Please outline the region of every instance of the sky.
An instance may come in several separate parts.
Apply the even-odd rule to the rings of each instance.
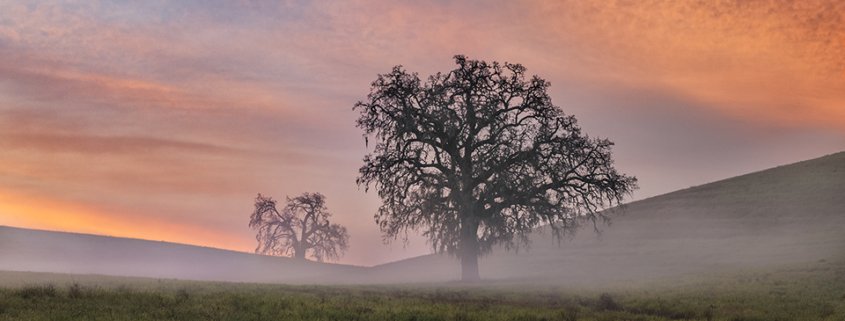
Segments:
[[[552,102],[577,118],[587,135],[612,139],[617,169],[638,177],[640,188],[629,200],[640,199],[746,173],[845,150],[845,3],[838,1],[378,1],[0,1],[0,225],[140,238],[201,245],[250,252],[257,245],[247,224],[257,192],[280,199],[306,192],[323,192],[334,221],[349,227],[350,247],[340,263],[372,265],[431,252],[424,239],[417,237],[385,244],[373,218],[380,201],[373,191],[367,193],[354,182],[367,150],[351,106],[366,97],[372,80],[399,64],[423,76],[454,68],[453,55],[464,54],[470,58],[523,64],[528,71],[550,81]]]

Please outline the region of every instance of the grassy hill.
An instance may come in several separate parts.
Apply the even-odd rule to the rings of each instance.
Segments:
[[[0,270],[129,276],[139,276],[143,277],[248,282],[297,283],[333,283],[345,281],[339,276],[350,275],[363,268],[353,266],[307,262],[299,262],[289,258],[265,256],[211,248],[164,242],[60,232],[43,231],[0,226]]]
[[[533,243],[529,251],[511,252],[499,249],[481,260],[480,270],[484,279],[521,279],[527,282],[551,282],[567,284],[643,280],[693,273],[773,266],[845,257],[845,152],[823,157],[690,188],[628,204],[621,210],[613,210],[611,226],[601,227],[602,233],[598,236],[589,228],[582,230],[572,239],[559,244],[541,229],[532,236]],[[430,255],[373,267],[370,273],[384,282],[403,280],[407,275],[413,275],[416,281],[441,281],[458,279],[460,270],[457,260],[439,255]]]
[[[628,204],[621,210],[613,210],[612,225],[600,227],[603,231],[600,238],[588,228],[559,244],[541,229],[532,236],[533,243],[528,251],[511,252],[499,249],[481,260],[481,277],[493,280],[505,279],[527,283],[590,284],[634,280],[647,281],[665,277],[708,272],[770,267],[843,258],[845,252],[845,152],[686,189]],[[367,268],[332,264],[321,264],[171,243],[0,227],[0,270],[138,276],[148,277],[249,282],[313,283],[378,283],[441,282],[459,279],[458,261],[445,256],[429,255]]]

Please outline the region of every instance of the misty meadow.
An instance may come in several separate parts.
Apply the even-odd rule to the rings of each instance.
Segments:
[[[842,2],[736,2],[498,1],[482,2],[166,2],[160,3],[11,1],[0,4],[0,180],[0,320],[845,320],[845,53]]]

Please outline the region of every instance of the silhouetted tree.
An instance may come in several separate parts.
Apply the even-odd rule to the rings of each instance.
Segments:
[[[305,259],[307,254],[319,261],[338,259],[348,247],[348,240],[349,236],[345,227],[329,222],[330,215],[325,204],[325,196],[319,193],[305,193],[294,198],[288,197],[286,206],[280,211],[276,209],[276,201],[259,193],[255,200],[255,209],[250,218],[249,226],[257,231],[256,239],[259,243],[254,252],[263,254],[291,256],[297,259]]]
[[[446,252],[461,258],[463,280],[478,280],[478,257],[499,243],[509,247],[528,243],[528,232],[541,225],[549,224],[558,238],[583,222],[605,218],[601,211],[622,201],[623,197],[636,188],[636,179],[618,172],[613,166],[609,140],[590,138],[582,132],[575,119],[553,104],[546,91],[550,84],[536,75],[526,80],[524,67],[518,64],[477,61],[456,55],[457,68],[447,73],[437,73],[423,82],[416,73],[409,73],[400,66],[376,78],[366,101],[357,102],[354,109],[361,113],[356,125],[364,130],[365,142],[376,139],[373,152],[365,156],[357,183],[366,187],[375,186],[383,202],[374,218],[387,239],[394,239],[410,230],[421,230],[437,252]]]

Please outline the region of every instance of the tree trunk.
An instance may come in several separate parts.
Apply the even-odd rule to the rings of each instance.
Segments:
[[[465,282],[470,282],[479,281],[480,277],[478,264],[479,250],[479,245],[477,233],[479,223],[475,218],[469,217],[462,220],[461,233],[460,255],[462,272],[461,280]]]
[[[461,254],[461,265],[462,273],[461,280],[465,282],[472,282],[479,281],[480,277],[478,263],[478,253],[471,253],[468,251],[464,251]]]
[[[300,247],[294,247],[294,258],[298,260],[305,260],[305,257],[306,251],[304,248]]]

